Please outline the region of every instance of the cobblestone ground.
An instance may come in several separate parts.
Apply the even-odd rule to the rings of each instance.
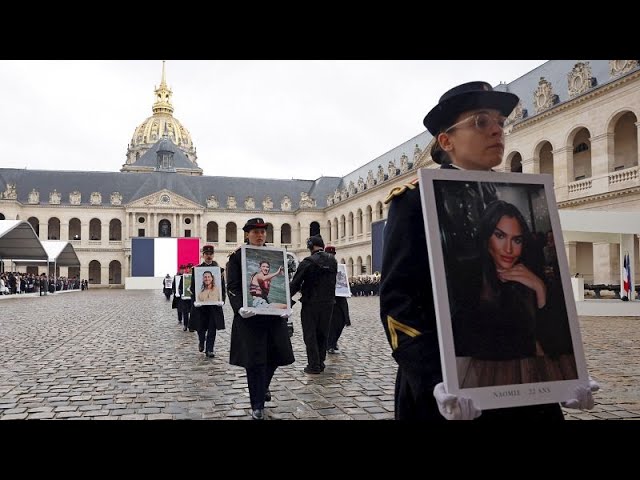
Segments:
[[[250,407],[244,369],[228,364],[232,311],[225,305],[227,329],[218,333],[215,349],[216,357],[208,360],[197,348],[197,333],[183,332],[175,313],[159,291],[96,290],[40,297],[3,299],[0,304],[0,419],[249,419]],[[345,328],[339,344],[341,353],[327,357],[325,374],[310,377],[302,372],[306,359],[299,317],[299,303],[294,309],[295,334],[292,338],[296,363],[278,369],[271,386],[273,400],[266,405],[268,419],[306,419],[361,420],[393,418],[393,394],[396,369],[378,317],[378,297],[349,299],[353,326]],[[602,391],[596,394],[596,408],[588,413],[566,410],[567,419],[640,418],[639,356],[640,318],[584,318],[581,322],[590,373],[601,383]]]

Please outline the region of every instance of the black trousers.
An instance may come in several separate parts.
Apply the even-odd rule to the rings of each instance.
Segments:
[[[178,300],[178,307],[177,305],[178,313],[178,319],[182,318],[183,324],[186,329],[189,324],[189,319],[191,306],[191,302],[185,302],[181,300]]]
[[[309,369],[319,371],[324,370],[324,362],[326,357],[327,343],[328,336],[333,307],[333,303],[317,303],[307,304],[303,303],[301,311],[301,320],[303,332],[303,338],[306,348]]]
[[[213,353],[216,336],[215,320],[212,314],[208,314],[201,306],[200,319],[200,329],[198,330],[199,344],[201,345],[205,345],[205,352]]]
[[[266,392],[269,388],[270,383],[277,367],[276,365],[260,365],[246,369],[251,407],[253,409],[264,409],[265,397]]]
[[[328,337],[327,348],[337,348],[337,342],[340,337],[345,325],[341,318],[338,320],[333,318],[332,317]]]

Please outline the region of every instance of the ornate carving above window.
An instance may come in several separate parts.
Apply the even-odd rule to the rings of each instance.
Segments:
[[[282,198],[281,203],[281,210],[284,211],[290,211],[291,209],[291,202],[290,198],[286,195]]]
[[[406,173],[409,169],[408,159],[407,155],[403,153],[400,159],[400,172],[402,173]]]
[[[610,77],[614,77],[622,75],[629,72],[634,69],[638,67],[640,61],[636,60],[609,60],[610,72]]]
[[[394,160],[390,160],[388,164],[388,178],[393,178],[396,176],[397,172],[397,168],[395,164]]]
[[[263,209],[263,210],[268,211],[273,210],[273,204],[274,206],[272,199],[269,195],[266,195],[262,203]]]
[[[378,184],[382,183],[385,179],[385,174],[382,165],[380,165],[378,166],[377,177],[377,182]]]
[[[361,177],[358,178],[357,187],[357,192],[363,192],[365,189],[365,183],[363,178]]]
[[[249,196],[250,197],[246,197],[244,203],[244,208],[250,210],[256,209],[255,208],[255,201],[253,197]]]
[[[237,208],[237,203],[235,197],[236,196],[228,196],[227,199],[227,208],[229,209],[233,209]]]
[[[77,190],[69,194],[69,203],[72,205],[79,205],[81,202],[81,193]]]
[[[122,195],[118,192],[113,192],[110,196],[110,201],[111,205],[118,206],[122,204]]]
[[[590,88],[591,88],[594,82],[592,78],[591,68],[588,62],[577,62],[573,69],[568,75],[568,93],[570,98],[571,98],[586,92]]]
[[[17,198],[16,184],[14,183],[7,183],[6,188],[6,190],[1,194],[0,198],[11,200],[16,200]]]
[[[207,207],[210,208],[217,208],[219,207],[219,203],[215,195],[210,195],[207,199]]]
[[[373,174],[373,170],[369,170],[368,173],[366,181],[367,187],[368,188],[372,188],[375,184],[375,179]]]
[[[551,83],[544,78],[545,77],[540,77],[539,84],[537,89],[534,93],[534,105],[536,109],[536,113],[541,113],[541,112],[550,108],[558,101],[557,95],[554,95]]]
[[[61,200],[61,195],[55,188],[54,191],[49,193],[49,204],[60,204]]]
[[[356,192],[356,187],[353,181],[350,181],[348,188],[348,191],[350,195],[354,195]]]
[[[507,118],[506,125],[511,124],[523,119],[524,118],[526,118],[526,109],[523,109],[521,100],[519,101],[515,108]]]
[[[299,204],[300,208],[311,208],[315,207],[316,203],[314,199],[309,196],[307,192],[301,192],[300,194],[301,198]]]
[[[35,188],[34,187],[30,193],[29,192],[28,199],[28,203],[31,204],[39,204],[39,192],[35,190]]]

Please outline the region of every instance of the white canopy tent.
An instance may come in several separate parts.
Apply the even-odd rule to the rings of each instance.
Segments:
[[[559,214],[563,237],[565,242],[611,243],[620,245],[620,286],[624,281],[622,270],[625,254],[629,255],[631,266],[635,265],[635,258],[634,245],[635,239],[640,233],[640,212],[626,212],[570,210],[559,210]],[[630,289],[632,293],[630,300],[634,298],[634,272],[632,272]],[[635,316],[640,312],[636,311]]]
[[[20,259],[30,261],[42,261],[46,262],[49,257],[37,235],[30,224],[28,222],[19,220],[0,220],[0,260],[5,260]]]
[[[57,266],[80,266],[80,262],[78,257],[72,244],[66,241],[58,240],[47,240],[41,242],[47,254],[47,260],[35,260],[37,261],[22,258],[12,260],[17,265],[32,265],[42,263],[53,263]]]

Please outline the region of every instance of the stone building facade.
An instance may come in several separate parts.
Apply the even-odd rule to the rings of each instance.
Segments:
[[[276,246],[284,246],[301,257],[306,255],[305,239],[319,232],[327,242],[336,245],[338,261],[347,264],[349,274],[372,273],[371,223],[387,217],[387,206],[382,202],[392,188],[414,179],[417,167],[436,168],[429,155],[432,138],[426,130],[343,177],[323,177],[313,180],[281,180],[206,176],[198,166],[195,147],[189,133],[175,117],[163,66],[161,85],[155,89],[154,113],[135,129],[121,172],[80,172],[0,169],[0,219],[28,219],[41,239],[67,239],[74,245],[81,263],[80,269],[60,268],[58,274],[86,278],[95,285],[122,286],[131,269],[131,238],[138,236],[197,236],[216,245],[216,258],[219,262],[242,242],[244,221],[258,215],[269,221],[268,241]],[[531,173],[548,173],[554,176],[555,195],[560,208],[620,211],[640,211],[639,147],[640,69],[637,60],[554,60],[546,63],[510,83],[497,85],[495,89],[513,92],[522,99],[507,122],[505,160],[498,170]],[[572,242],[566,244],[571,273],[580,272],[588,283],[619,283],[619,245]],[[635,277],[638,284],[638,242],[635,238]]]

